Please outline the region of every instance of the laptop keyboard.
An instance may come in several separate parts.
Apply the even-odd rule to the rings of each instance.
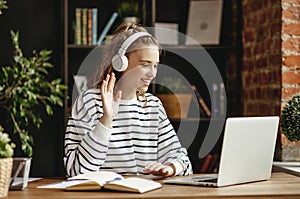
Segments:
[[[217,183],[217,178],[212,178],[214,179],[206,179],[198,180],[198,182],[208,182]]]
[[[201,182],[206,182],[217,183],[217,179],[219,178],[205,177],[196,177],[192,178],[194,180],[192,181]]]

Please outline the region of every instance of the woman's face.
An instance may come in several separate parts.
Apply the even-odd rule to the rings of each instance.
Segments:
[[[128,68],[123,72],[121,80],[123,88],[125,86],[128,90],[129,91],[136,92],[137,90],[141,92],[145,92],[147,91],[151,81],[156,77],[157,72],[157,68],[159,61],[159,51],[157,47],[155,46],[149,46],[151,47],[136,50],[129,53],[128,58]]]

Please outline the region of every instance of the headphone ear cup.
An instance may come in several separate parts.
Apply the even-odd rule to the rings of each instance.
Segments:
[[[117,54],[113,56],[112,61],[112,65],[115,70],[119,72],[122,72],[126,70],[128,66],[128,60],[126,56],[125,55],[121,56],[118,54]]]

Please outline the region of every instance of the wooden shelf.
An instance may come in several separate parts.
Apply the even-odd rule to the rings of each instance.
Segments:
[[[189,118],[181,118],[183,119],[177,118],[168,118],[172,121],[177,122],[193,122],[204,121],[208,122],[211,121],[211,118],[205,117],[201,118],[203,117],[200,118],[193,117]]]
[[[67,48],[72,49],[94,49],[94,48],[99,46],[95,45],[81,45],[69,44],[68,43]]]
[[[203,49],[201,48],[206,49],[223,50],[226,50],[231,48],[230,46],[216,45],[162,45],[163,48],[168,49]]]
[[[232,47],[229,46],[215,45],[216,46],[210,45],[197,46],[191,45],[162,45],[162,48],[167,50],[170,49],[190,50],[196,49],[215,50],[228,50],[232,48]],[[83,48],[92,49],[96,47],[103,47],[99,45],[83,45],[67,44],[67,48],[74,49],[79,49]]]

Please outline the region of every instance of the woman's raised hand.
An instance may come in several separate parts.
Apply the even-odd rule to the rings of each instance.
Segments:
[[[110,74],[112,75],[107,74],[106,78],[103,81],[100,89],[101,91],[102,102],[103,110],[103,117],[100,118],[100,122],[104,125],[108,127],[110,127],[113,118],[118,112],[119,103],[121,98],[122,92],[120,91],[116,92],[115,96],[114,93],[114,88],[116,80],[116,78],[114,73]]]

